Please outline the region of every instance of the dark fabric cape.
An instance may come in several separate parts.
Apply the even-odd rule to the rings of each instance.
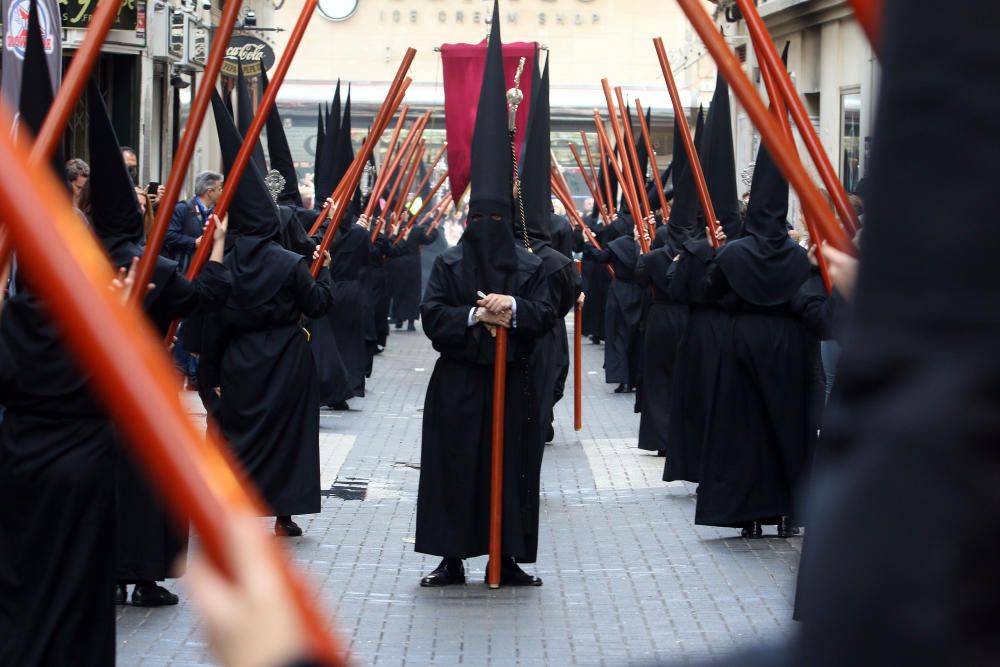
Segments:
[[[687,306],[674,303],[669,298],[670,269],[673,265],[673,258],[666,247],[649,252],[638,259],[636,271],[636,278],[641,287],[652,288],[652,297],[644,319],[641,384],[638,399],[641,415],[638,444],[640,448],[649,451],[667,451],[670,429],[673,380],[679,343],[687,323]]]

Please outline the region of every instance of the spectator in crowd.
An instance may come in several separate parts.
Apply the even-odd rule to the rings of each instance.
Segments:
[[[80,210],[80,201],[81,193],[90,175],[90,166],[80,158],[74,158],[67,161],[66,166],[66,179],[71,189],[73,205],[78,210]]]

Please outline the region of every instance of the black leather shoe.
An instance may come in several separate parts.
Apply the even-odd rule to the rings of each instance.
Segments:
[[[164,588],[154,583],[137,583],[132,591],[131,602],[133,606],[142,607],[155,607],[177,605],[179,600],[178,596],[170,592]]]
[[[400,320],[401,321],[396,321],[394,327],[396,330],[400,330],[402,327],[402,321]]]
[[[545,444],[551,444],[554,440],[555,435],[554,428],[550,423],[547,427],[545,438]]]
[[[437,568],[428,575],[422,578],[420,584],[421,587],[440,587],[452,585],[461,585],[466,583],[464,567],[461,559],[455,558],[444,558]]]
[[[791,517],[786,515],[781,517],[781,521],[778,525],[778,537],[785,538],[796,536],[800,534],[800,528],[793,523]]]
[[[276,518],[274,529],[276,535],[280,537],[297,537],[302,535],[303,533],[302,529],[292,520],[290,516],[282,516]]]
[[[507,558],[502,561],[501,567],[500,586],[525,586],[538,587],[543,585],[542,581],[539,577],[528,574],[521,569],[513,558]],[[488,574],[483,580],[488,582]],[[489,563],[487,563],[487,574],[489,570]]]
[[[127,588],[125,584],[115,584],[114,593],[114,605],[125,605],[127,602]]]
[[[326,406],[335,411],[349,411],[350,407],[347,401],[343,401],[336,403],[332,403]]]
[[[742,528],[741,535],[743,538],[750,539],[758,539],[763,537],[763,533],[761,525],[758,521],[753,521],[748,523]]]
[[[416,330],[415,324],[413,320],[410,320],[408,324],[407,331],[410,332],[415,332]]]
[[[622,383],[623,384],[620,384],[615,388],[614,393],[619,394],[629,393],[629,389],[627,388],[626,384]]]

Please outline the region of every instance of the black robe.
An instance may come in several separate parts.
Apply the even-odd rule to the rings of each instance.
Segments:
[[[543,261],[543,274],[549,289],[547,299],[550,307],[556,315],[554,325],[539,341],[532,356],[531,366],[538,400],[539,416],[543,431],[552,429],[554,405],[562,398],[569,369],[569,349],[565,317],[572,309],[580,290],[580,279],[574,263],[552,247],[544,245],[534,252]]]
[[[700,475],[702,445],[719,367],[722,344],[728,325],[728,319],[720,304],[706,296],[706,269],[714,252],[703,238],[690,240],[684,243],[675,264],[669,286],[669,296],[672,302],[688,306],[688,318],[677,349],[670,395],[670,428],[668,432],[664,481],[684,480],[697,483]]]
[[[225,437],[273,514],[279,516],[320,512],[319,465],[319,388],[315,365],[300,319],[302,314],[318,319],[330,309],[329,271],[322,269],[316,282],[310,275],[308,262],[304,259],[296,263],[276,292],[266,302],[250,307],[242,307],[232,298],[222,312],[221,403],[218,418]]]
[[[419,309],[421,298],[421,246],[433,243],[438,237],[438,229],[428,234],[423,227],[414,225],[407,237],[394,243],[390,241],[386,243],[386,254],[388,258],[386,265],[391,296],[390,319],[398,325],[406,321],[416,320],[419,316]]]
[[[596,342],[604,339],[605,333],[605,326],[604,322],[607,296],[608,290],[611,283],[611,278],[607,271],[586,248],[592,247],[589,242],[581,241],[579,248],[583,251],[582,264],[582,271],[584,283],[584,290],[587,295],[582,312],[582,335],[590,337]],[[598,221],[594,221],[589,226],[597,241],[604,247],[608,240],[608,228]]]
[[[819,388],[815,381],[810,336],[790,302],[764,306],[747,302],[733,291],[723,270],[713,261],[707,273],[706,296],[724,305],[729,317],[719,351],[719,368],[705,430],[695,521],[699,525],[738,527],[752,520],[774,524],[784,515],[796,517],[796,496],[805,477],[816,437],[816,421],[813,413]]]
[[[636,280],[641,286],[652,290],[652,296],[644,318],[641,384],[638,399],[641,415],[638,444],[639,448],[650,451],[664,452],[668,450],[671,415],[671,394],[678,347],[687,323],[687,307],[670,301],[669,288],[674,263],[668,248],[659,248],[648,253],[639,258],[636,269]]]
[[[55,665],[114,665],[115,656],[115,619],[112,595],[115,570],[115,436],[113,427],[90,394],[87,383],[61,344],[58,328],[50,323],[46,308],[23,282],[4,308],[0,329],[11,360],[16,389],[6,400],[4,417],[0,426],[0,544],[5,550],[0,592],[0,664],[24,667]]]
[[[186,549],[188,534],[187,525],[179,527],[166,512],[164,504],[152,490],[123,443],[116,458],[117,548],[116,581],[126,583],[162,580],[173,576],[175,561]],[[154,276],[155,290],[146,297],[144,306],[161,334],[165,334],[172,320],[189,314],[197,309],[205,311],[218,309],[230,292],[230,274],[220,262],[207,262],[197,279],[191,283],[178,272],[175,263],[161,258]]]
[[[469,291],[463,283],[462,244],[443,253],[435,264],[421,308],[423,330],[440,354],[427,389],[423,421],[420,480],[417,509],[416,552],[464,558],[487,554],[489,543],[490,464],[495,341],[483,325],[467,326],[473,303],[465,298]],[[541,447],[536,446],[541,436],[535,415],[537,401],[528,363],[538,338],[553,327],[555,314],[548,304],[548,288],[543,277],[541,260],[521,248],[517,248],[518,267],[515,274],[516,326],[509,333],[505,410],[503,555],[534,563],[537,551]]]
[[[637,379],[640,351],[639,328],[642,314],[643,290],[635,280],[634,272],[639,256],[638,244],[630,237],[620,237],[606,245],[600,253],[591,247],[587,252],[601,265],[610,264],[615,272],[615,278],[608,289],[604,316],[605,334],[605,351],[604,368],[607,383],[633,386]],[[596,270],[603,271],[603,265]]]
[[[372,325],[375,337],[375,343],[377,347],[385,348],[389,333],[388,319],[389,313],[389,293],[388,280],[384,252],[385,236],[380,236],[370,247],[368,261],[365,273],[366,291],[371,305]]]
[[[369,260],[370,253],[368,232],[357,224],[350,223],[345,219],[330,250],[332,258],[330,271],[332,304],[326,316],[347,375],[347,381],[355,396],[361,397],[365,396],[365,380],[367,375],[369,352],[367,348],[366,333],[371,331],[365,322],[372,322],[371,303],[364,291],[364,272]]]

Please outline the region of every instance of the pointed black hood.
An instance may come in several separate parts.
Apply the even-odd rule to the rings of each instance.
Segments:
[[[212,103],[227,180],[226,188],[237,188],[229,210],[228,250],[225,263],[233,278],[232,298],[238,307],[245,308],[257,307],[270,300],[284,284],[296,263],[304,260],[301,256],[283,248],[276,242],[280,229],[278,210],[266,187],[263,176],[251,159],[238,183],[229,182],[228,177],[241,143],[241,138],[217,91],[213,91]]]
[[[775,306],[789,301],[809,276],[810,266],[805,250],[788,237],[787,222],[789,187],[762,141],[756,160],[744,237],[727,243],[720,251],[717,260],[732,288],[741,298],[757,306]]]
[[[347,173],[354,159],[355,155],[352,141],[351,126],[352,121],[351,114],[351,107],[350,84],[344,106],[343,118],[336,136],[337,145],[334,155],[334,165],[332,170],[333,188],[342,180]],[[347,214],[352,217],[360,216],[360,192],[356,189]],[[347,228],[343,224],[341,228]]]
[[[266,125],[268,153],[270,160],[270,168],[281,174],[285,181],[284,187],[277,197],[278,204],[285,205],[303,206],[298,186],[298,176],[294,166],[294,162],[276,102],[272,107],[268,116]],[[262,81],[265,91],[269,83],[266,72],[262,68]]]
[[[278,231],[277,209],[264,183],[263,175],[251,159],[239,183],[228,182],[228,176],[242,143],[242,138],[225,109],[220,96],[215,92],[212,97],[212,103],[226,178],[225,188],[237,188],[237,194],[233,197],[229,212],[229,229],[240,237],[251,237],[269,239],[276,235]]]
[[[315,176],[315,204],[316,208],[322,208],[327,198],[331,196],[338,182],[336,175],[337,163],[337,153],[339,149],[340,109],[340,80],[338,80],[333,101],[333,107],[327,114],[325,131],[322,146],[322,152],[317,162],[318,166]]]
[[[703,141],[699,151],[707,185],[716,214],[728,239],[735,240],[742,235],[742,224],[737,187],[730,98],[728,84],[720,73],[717,77],[716,88],[710,108]]]
[[[245,78],[241,59],[236,67],[238,72],[236,82],[237,102],[238,106],[237,113],[237,125],[240,135],[245,138],[248,134],[254,117],[254,110],[249,82]],[[251,159],[263,175],[267,173],[267,167],[262,148],[258,137],[251,155]]]
[[[45,53],[37,7],[34,0],[30,3],[27,40],[25,48],[19,106],[20,120],[31,133],[33,137],[38,134],[44,122],[45,117],[52,104],[54,98],[47,58]],[[50,161],[59,181],[65,183],[65,166],[60,146],[57,146]]]
[[[642,135],[641,128],[635,133],[637,153],[640,173],[637,179],[640,188],[648,193],[648,184],[646,175],[648,171],[649,161],[649,155]],[[645,116],[646,127],[651,128],[651,109],[647,109]],[[654,199],[650,199],[651,204]]]
[[[534,250],[551,245],[552,204],[551,177],[550,108],[549,92],[550,88],[549,69],[549,59],[547,59],[540,79],[533,88],[532,98],[526,135],[526,145],[521,158],[521,194],[524,206],[528,237]]]
[[[322,169],[322,162],[325,140],[325,126],[323,105],[318,105],[317,114],[317,129],[316,140],[314,150],[314,160],[313,183],[315,188],[316,184],[316,180]]]
[[[510,137],[507,128],[507,112],[498,1],[495,1],[490,35],[471,148],[471,188],[468,225],[461,241],[463,252],[463,273],[469,299],[474,302],[477,289],[487,293],[511,293],[518,263],[512,221],[512,170]]]
[[[102,98],[92,78],[88,83],[87,93],[88,109],[88,140],[90,159],[91,216],[93,228],[108,252],[115,266],[126,266],[141,250],[143,235],[143,221],[135,191],[122,157],[118,140]]]
[[[672,163],[673,193],[673,201],[668,221],[667,244],[674,252],[689,238],[699,236],[697,220],[700,209],[697,189],[680,124],[675,121],[673,143],[674,150]]]

